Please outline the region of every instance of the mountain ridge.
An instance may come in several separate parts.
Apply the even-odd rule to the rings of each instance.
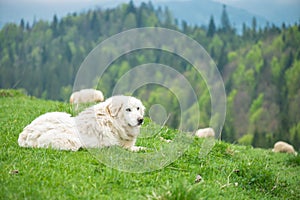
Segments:
[[[232,26],[238,30],[240,33],[244,22],[247,26],[251,26],[252,20],[255,16],[257,23],[258,27],[262,27],[267,26],[268,20],[263,17],[254,14],[242,9],[234,7],[210,0],[201,1],[193,0],[190,1],[186,1],[170,2],[162,3],[162,5],[167,6],[173,14],[175,18],[183,20],[187,22],[188,24],[193,25],[208,26],[208,21],[212,15],[217,26],[221,26],[220,25],[222,10],[224,5],[226,6],[226,10],[229,16],[230,21]],[[206,9],[200,9],[198,13],[196,9],[204,7]],[[186,10],[185,12],[182,12],[182,8]],[[189,14],[185,13],[189,12]]]
[[[106,2],[88,2],[84,3],[80,2],[74,2],[73,4],[65,3],[55,4],[55,3],[47,5],[40,3],[29,4],[25,2],[20,2],[16,5],[10,2],[1,2],[0,11],[0,29],[7,23],[20,23],[21,19],[23,19],[30,24],[40,20],[44,20],[51,21],[56,14],[59,18],[74,12],[83,12],[92,9],[100,8],[104,9],[116,7],[123,3],[128,3],[130,0],[119,0],[121,1],[108,3]],[[154,7],[162,7],[167,6],[176,19],[180,20],[184,20],[193,25],[204,26],[208,25],[210,16],[213,15],[217,25],[219,24],[222,8],[222,3],[210,0],[199,1],[195,0],[186,1],[182,1],[170,0],[172,1],[153,2]],[[233,26],[239,30],[240,30],[244,21],[247,26],[251,25],[253,16],[257,21],[257,25],[263,27],[269,22],[270,24],[274,23],[275,25],[280,26],[280,23],[275,23],[276,20],[268,20],[261,16],[239,8],[227,5],[227,10]],[[133,1],[136,6],[140,5],[142,1]],[[206,9],[200,9],[198,13],[198,9],[202,7]]]

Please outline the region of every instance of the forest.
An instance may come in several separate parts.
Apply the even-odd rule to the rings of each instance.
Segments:
[[[198,42],[205,48],[216,64],[223,78],[227,97],[227,108],[226,119],[222,133],[222,140],[258,147],[270,148],[278,140],[284,140],[294,145],[298,151],[300,146],[300,24],[288,25],[283,23],[281,27],[277,27],[271,24],[267,24],[263,27],[258,27],[254,17],[250,28],[244,24],[242,33],[238,34],[234,27],[230,22],[230,15],[223,6],[220,28],[215,25],[214,16],[203,26],[190,25],[185,21],[180,22],[174,18],[168,8],[159,8],[155,9],[151,2],[135,6],[132,1],[112,9],[95,9],[80,13],[72,13],[60,19],[54,14],[52,21],[35,21],[32,25],[22,19],[19,24],[6,24],[0,31],[0,88],[23,89],[29,95],[45,99],[68,101],[78,69],[85,58],[93,48],[106,39],[113,35],[129,29],[141,27],[163,27],[181,32]],[[198,104],[201,109],[201,116],[199,123],[202,128],[208,126],[211,104],[210,95],[203,79],[197,76],[190,63],[167,52],[150,49],[144,52],[134,51],[122,56],[113,62],[109,69],[99,81],[91,80],[96,82],[95,87],[102,91],[107,98],[111,95],[113,87],[121,76],[135,66],[147,63],[159,63],[172,66],[196,85],[201,93]],[[169,91],[152,85],[139,89],[136,94],[139,98],[146,99],[145,106],[160,103],[170,111],[174,112],[167,124],[176,127],[180,113],[175,113],[178,108],[178,103]]]

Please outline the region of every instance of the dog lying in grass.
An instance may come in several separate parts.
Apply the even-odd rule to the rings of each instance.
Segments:
[[[145,148],[135,146],[136,139],[140,131],[140,127],[143,122],[143,117],[145,108],[140,100],[133,97],[125,96],[115,96],[108,99],[104,102],[100,103],[88,108],[80,113],[75,117],[71,117],[71,115],[63,112],[53,112],[42,115],[37,118],[24,128],[23,132],[19,135],[18,144],[23,147],[52,148],[62,150],[69,150],[76,151],[80,148],[98,148],[118,145],[123,147],[132,151],[138,151]]]

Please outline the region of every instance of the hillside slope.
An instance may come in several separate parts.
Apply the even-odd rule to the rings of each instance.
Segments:
[[[286,154],[275,154],[269,150],[255,149],[250,146],[240,146],[218,141],[206,157],[199,158],[199,150],[204,140],[195,139],[180,158],[160,170],[144,173],[127,173],[112,169],[97,161],[88,150],[83,150],[76,152],[59,151],[48,149],[32,149],[20,148],[17,143],[18,135],[27,124],[43,113],[53,111],[61,111],[72,112],[70,105],[65,103],[42,100],[26,96],[18,91],[0,90],[0,141],[2,145],[0,157],[1,166],[0,177],[1,190],[0,199],[130,199],[235,199],[300,199],[299,186],[300,157]],[[161,143],[155,137],[138,140],[144,146]],[[161,130],[161,135],[172,137],[175,131],[166,127]],[[203,177],[200,182],[195,181],[197,175]]]

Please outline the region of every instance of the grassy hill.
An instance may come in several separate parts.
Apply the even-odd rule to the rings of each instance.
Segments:
[[[287,154],[276,154],[264,149],[255,149],[250,146],[240,146],[218,141],[207,156],[199,158],[199,150],[203,140],[195,139],[181,157],[171,164],[160,170],[144,173],[133,173],[123,172],[110,168],[99,162],[92,156],[88,150],[83,150],[76,152],[60,151],[49,149],[32,149],[20,148],[17,143],[18,135],[26,125],[38,116],[46,112],[55,111],[73,112],[71,106],[66,103],[47,101],[26,96],[19,91],[0,90],[0,141],[1,145],[0,162],[0,183],[1,187],[0,199],[300,199],[299,189],[300,181],[300,157]],[[138,141],[146,145],[153,142],[160,143],[154,137]],[[162,134],[172,134],[176,131],[164,127]],[[197,175],[202,177],[201,181],[195,182]]]

